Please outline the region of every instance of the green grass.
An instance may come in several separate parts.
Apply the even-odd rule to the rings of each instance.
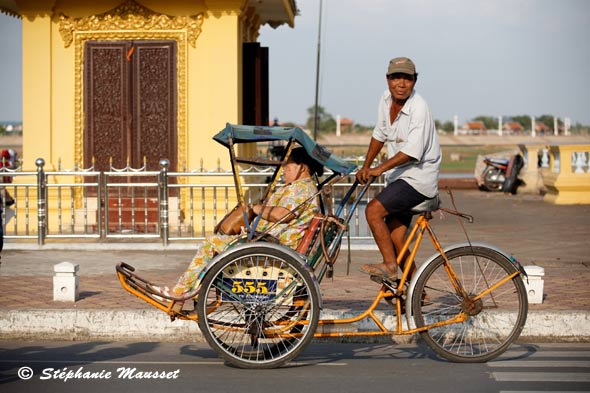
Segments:
[[[473,173],[476,163],[477,157],[480,155],[488,155],[499,152],[509,151],[514,147],[503,145],[443,145],[442,148],[443,157],[441,165],[441,173]],[[450,158],[453,154],[460,158],[458,161],[454,161]]]

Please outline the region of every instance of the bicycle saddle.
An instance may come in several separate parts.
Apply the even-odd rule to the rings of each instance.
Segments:
[[[421,203],[415,206],[410,210],[414,214],[418,214],[426,212],[430,212],[439,209],[439,208],[441,204],[440,198],[438,192],[433,198],[427,199]]]
[[[501,158],[497,158],[494,157],[490,158],[486,158],[486,160],[493,164],[502,165],[508,165],[510,160],[509,159]]]

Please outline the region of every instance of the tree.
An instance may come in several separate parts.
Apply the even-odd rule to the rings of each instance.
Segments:
[[[353,131],[357,133],[363,133],[371,131],[376,127],[372,126],[369,126],[360,124],[356,123],[358,124],[354,124]]]
[[[536,122],[540,122],[546,125],[549,129],[553,130],[554,126],[554,116],[552,115],[545,114],[534,119]],[[562,124],[560,120],[558,118],[558,125]]]
[[[525,130],[530,130],[532,125],[531,121],[531,117],[527,115],[519,115],[517,116],[512,116],[512,121],[519,123],[523,128]]]
[[[445,121],[447,122],[442,123],[439,129],[437,126],[437,129],[447,132],[454,132],[454,123],[450,121]]]
[[[318,115],[318,133],[321,133],[331,131],[335,131],[336,127],[336,122],[332,115],[327,112],[324,107],[318,105],[317,117]],[[307,109],[308,114],[308,118],[306,122],[306,128],[313,131],[314,127],[314,122],[315,108],[316,107],[312,106]]]

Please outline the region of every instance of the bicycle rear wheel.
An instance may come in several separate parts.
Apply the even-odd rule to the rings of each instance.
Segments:
[[[468,295],[468,299],[464,299],[454,288],[447,270],[447,264],[442,256],[437,257],[419,276],[413,293],[412,306],[417,328],[435,323],[449,320],[462,313],[468,316],[466,321],[437,327],[421,332],[421,336],[436,353],[449,360],[457,362],[483,362],[493,359],[505,351],[511,343],[517,339],[525,325],[528,308],[528,301],[525,287],[519,274],[509,279],[518,269],[512,262],[499,252],[489,248],[478,246],[467,246],[454,249],[446,253],[448,260],[460,283]],[[478,300],[473,300],[477,295],[503,281],[505,282]]]
[[[197,309],[199,327],[209,344],[222,357],[229,362],[241,368],[271,368],[278,367],[295,357],[312,339],[318,324],[320,309],[317,287],[311,275],[300,261],[285,251],[280,246],[260,244],[256,246],[243,248],[231,252],[214,265],[204,277],[198,298]]]

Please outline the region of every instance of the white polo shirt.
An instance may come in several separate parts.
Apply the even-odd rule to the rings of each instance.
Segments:
[[[378,116],[378,120],[372,136],[377,140],[385,143],[390,158],[400,151],[416,159],[401,166],[393,168],[385,173],[387,184],[399,179],[403,179],[417,191],[427,197],[431,198],[435,196],[438,190],[438,178],[441,159],[441,151],[434,122],[427,104],[420,95],[413,91],[392,125],[390,121],[390,109],[392,101],[391,93],[387,89],[380,99]]]

